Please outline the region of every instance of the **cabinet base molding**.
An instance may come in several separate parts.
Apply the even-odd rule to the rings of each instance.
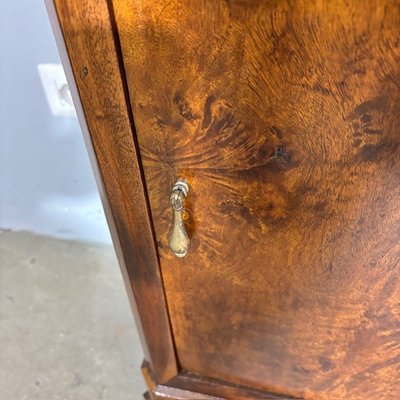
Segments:
[[[219,397],[214,397],[191,391],[163,385],[157,383],[149,363],[145,359],[142,364],[142,372],[147,386],[149,390],[144,393],[144,399],[149,400],[167,399],[182,400],[201,400],[199,399],[209,400],[207,399],[213,400],[222,399]]]
[[[278,394],[267,392],[257,390],[243,386],[229,383],[206,377],[199,376],[185,371],[182,371],[176,376],[164,384],[160,384],[156,379],[149,362],[145,359],[142,364],[142,372],[147,386],[149,390],[144,394],[144,399],[149,400],[167,399],[182,400],[214,400],[233,399],[237,400],[254,399],[267,399],[271,400],[275,399],[285,399],[289,400],[296,399],[302,399],[303,397],[295,397],[282,394]]]

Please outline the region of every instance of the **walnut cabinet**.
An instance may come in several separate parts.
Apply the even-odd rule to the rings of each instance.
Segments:
[[[100,187],[126,285],[143,342],[146,359],[142,368],[149,387],[147,399],[399,399],[400,395],[400,1],[389,0],[47,0],[47,6]]]

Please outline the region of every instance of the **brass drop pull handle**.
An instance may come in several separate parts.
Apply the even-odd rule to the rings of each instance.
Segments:
[[[170,199],[171,204],[173,211],[173,227],[171,235],[169,241],[169,246],[171,251],[178,257],[184,257],[188,253],[190,245],[190,240],[187,233],[182,217],[182,212],[184,205],[184,201],[189,191],[189,186],[184,178],[180,178],[174,185],[171,192]]]

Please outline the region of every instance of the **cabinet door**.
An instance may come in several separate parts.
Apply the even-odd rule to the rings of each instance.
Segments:
[[[177,357],[182,369],[201,375],[266,390],[311,398],[391,399],[397,397],[400,380],[400,240],[400,90],[400,2],[389,0],[285,1],[229,0],[112,0],[156,238]],[[172,215],[169,196],[175,180],[183,176],[190,185],[183,217],[192,244],[186,257],[177,258],[169,249]]]

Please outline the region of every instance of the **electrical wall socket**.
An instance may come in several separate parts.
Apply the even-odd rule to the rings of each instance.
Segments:
[[[43,87],[51,112],[54,116],[67,117],[76,117],[76,114],[71,95],[66,77],[63,68],[61,64],[40,64],[37,66]]]

